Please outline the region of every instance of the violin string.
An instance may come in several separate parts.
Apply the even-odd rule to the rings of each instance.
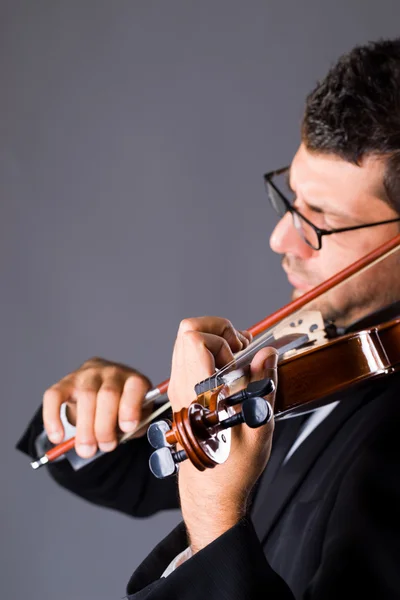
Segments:
[[[171,407],[170,400],[161,405],[147,417],[139,422],[137,426],[133,431],[124,434],[119,438],[119,443],[125,442],[129,440],[143,427],[148,424],[160,415]]]
[[[266,345],[274,340],[274,336],[269,329],[260,336],[251,341],[246,348],[237,353],[233,355],[233,359],[223,367],[220,369],[215,371],[215,374],[221,377],[232,370],[235,369],[241,368],[241,365],[246,365],[246,361],[250,355],[256,353],[258,349],[260,349]]]
[[[272,343],[275,339],[273,332],[279,325],[280,328],[290,324],[294,320],[295,314],[279,322],[274,328],[267,329],[267,331],[257,337],[244,349],[234,355],[232,360],[216,372],[217,375],[222,376],[231,370],[239,368],[243,365],[247,366],[247,360],[249,355],[253,355],[260,349],[268,345],[268,343]]]

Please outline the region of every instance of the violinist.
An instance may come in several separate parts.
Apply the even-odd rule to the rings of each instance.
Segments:
[[[62,486],[90,501],[140,518],[168,508],[182,508],[183,522],[162,541],[132,575],[127,587],[128,599],[234,600],[267,598],[317,600],[367,598],[383,600],[400,599],[400,449],[397,436],[400,419],[400,377],[395,373],[342,395],[333,402],[302,415],[274,421],[254,430],[242,425],[232,430],[232,450],[226,463],[200,473],[189,461],[181,463],[177,477],[158,479],[148,474],[148,458],[151,451],[144,435],[117,447],[117,431],[130,432],[141,418],[141,404],[151,381],[130,367],[94,357],[45,392],[43,403],[16,447],[35,458],[48,439],[55,444],[75,432],[77,453],[48,465],[49,474]],[[272,250],[282,256],[282,265],[293,288],[295,299],[400,232],[400,38],[359,45],[338,60],[306,99],[299,147],[288,169],[265,174],[266,191],[279,220],[270,240]],[[174,347],[168,396],[175,411],[192,401],[194,385],[228,362],[249,343],[250,336],[220,317],[199,317],[182,321]],[[334,324],[337,336],[389,321],[400,315],[400,253],[395,253],[314,302],[328,324]],[[279,387],[276,350],[265,347],[254,356],[251,366],[252,379],[273,378]],[[281,171],[287,176],[288,190],[281,187]],[[275,396],[273,392],[267,397],[273,406]],[[105,453],[93,460],[98,448]]]

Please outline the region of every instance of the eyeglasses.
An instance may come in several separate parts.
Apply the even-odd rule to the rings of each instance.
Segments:
[[[379,222],[364,224],[356,226],[328,230],[320,227],[313,223],[303,215],[293,206],[294,196],[293,192],[289,188],[288,181],[289,167],[285,167],[278,170],[272,171],[264,174],[264,180],[268,197],[272,206],[281,219],[289,211],[292,216],[294,226],[301,237],[310,247],[316,250],[320,250],[323,236],[381,225],[390,223],[400,221],[400,217]],[[286,195],[280,190],[277,184],[273,179],[280,180],[281,186],[285,186]],[[288,199],[287,194],[293,197],[292,201]]]

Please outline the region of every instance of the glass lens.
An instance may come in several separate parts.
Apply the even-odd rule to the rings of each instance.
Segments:
[[[293,204],[295,200],[295,195],[289,186],[289,169],[286,169],[281,173],[273,176],[272,180],[275,186],[281,191],[285,198],[289,201],[290,205],[294,205]]]
[[[320,250],[320,243],[319,238],[314,228],[298,214],[292,211],[293,222],[296,229],[307,244],[316,250]]]
[[[320,242],[317,233],[309,223],[299,214],[291,210],[294,226],[302,238],[308,245],[317,250],[320,249]],[[290,209],[278,192],[274,189],[270,183],[266,182],[267,191],[271,204],[281,219],[286,213]],[[288,185],[288,169],[281,174],[274,176],[274,183],[286,198],[289,205],[291,207],[295,200],[295,195]]]
[[[281,218],[284,216],[288,209],[286,204],[281,197],[271,185],[268,182],[266,185],[269,198],[272,206],[279,216]]]

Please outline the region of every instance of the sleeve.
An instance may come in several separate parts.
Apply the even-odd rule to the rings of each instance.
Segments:
[[[159,511],[179,508],[178,492],[176,478],[174,477],[161,480],[154,477],[149,468],[148,461],[152,449],[145,436],[119,445],[113,452],[103,454],[95,460],[75,471],[69,462],[65,460],[50,463],[40,469],[38,473],[46,469],[55,482],[70,492],[93,504],[115,510],[136,517],[147,517]],[[42,409],[40,406],[23,434],[17,443],[16,448],[32,458],[36,458],[36,440],[43,431]]]
[[[179,566],[188,559],[192,557],[193,555],[192,551],[190,546],[187,546],[181,553],[177,555],[169,565],[162,575],[162,577],[166,577],[171,573]]]
[[[282,578],[271,568],[266,559],[250,519],[244,519],[206,547],[184,562],[165,578],[161,576],[164,570],[177,553],[182,551],[188,543],[183,522],[166,538],[159,544],[138,568],[132,576],[127,587],[127,599],[132,600],[170,600],[174,598],[185,600],[256,600],[264,597],[273,600],[294,600],[294,596]]]
[[[306,594],[307,600],[323,600],[363,598],[381,598],[387,600],[394,600],[400,598],[400,479],[399,475],[400,455],[398,440],[398,424],[400,419],[387,417],[385,426],[377,429],[350,465],[339,487],[336,499],[331,511],[321,555],[320,566],[308,587]]]

